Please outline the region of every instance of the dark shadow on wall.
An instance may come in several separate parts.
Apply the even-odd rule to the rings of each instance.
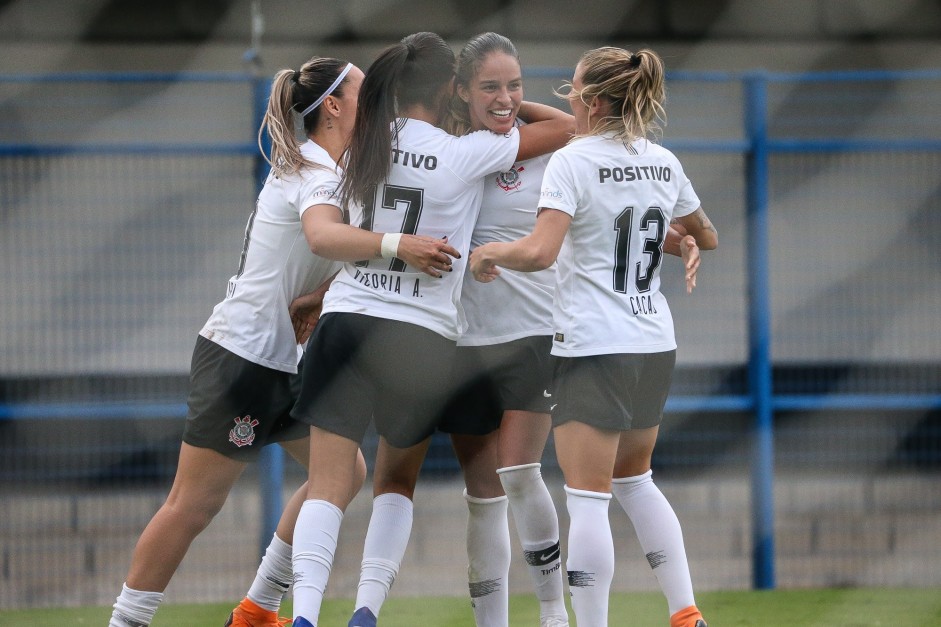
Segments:
[[[232,6],[231,0],[166,0],[159,2],[140,2],[136,0],[108,0],[86,26],[78,39],[83,42],[184,43],[198,43],[208,40]]]

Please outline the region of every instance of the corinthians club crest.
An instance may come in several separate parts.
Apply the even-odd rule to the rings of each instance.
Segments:
[[[520,173],[524,170],[524,166],[515,167],[515,166],[508,171],[498,173],[496,179],[497,185],[506,192],[512,191],[518,189],[521,185]]]
[[[230,430],[229,437],[229,441],[233,443],[238,447],[241,447],[252,444],[255,438],[254,427],[259,424],[259,420],[253,419],[247,414],[244,418],[238,417],[234,418],[235,426]]]

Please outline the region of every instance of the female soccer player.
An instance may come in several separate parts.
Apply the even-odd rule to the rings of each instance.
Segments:
[[[233,484],[266,443],[279,442],[296,459],[307,467],[309,427],[289,418],[300,382],[298,375],[298,345],[306,340],[316,319],[326,283],[340,267],[336,262],[311,254],[300,223],[308,206],[333,202],[340,175],[338,167],[355,119],[356,104],[363,73],[350,63],[330,58],[313,58],[296,71],[288,69],[277,72],[261,132],[267,128],[272,140],[271,171],[246,228],[238,272],[229,282],[225,299],[217,305],[199,334],[193,356],[187,418],[176,476],[167,500],[151,520],[138,541],[124,586],[109,623],[113,627],[149,625],[165,589],[193,541],[221,508]],[[305,484],[290,499],[246,599],[234,611],[227,624],[238,626],[278,625],[277,608],[291,581],[291,546],[295,520],[307,490]],[[427,270],[429,259],[421,254],[438,248],[437,243],[409,237],[401,248],[415,266]],[[355,454],[349,498],[355,496],[367,472],[361,454]],[[295,115],[300,116],[308,141],[299,145],[294,136]]]
[[[176,476],[166,501],[147,526],[137,544],[123,591],[117,599],[110,623],[112,627],[148,625],[188,547],[222,507],[233,484],[266,444],[279,441],[296,460],[307,466],[308,428],[288,416],[296,398],[299,340],[303,340],[325,284],[337,271],[338,263],[312,255],[303,241],[300,218],[306,208],[331,197],[340,181],[337,165],[353,124],[362,71],[346,62],[330,58],[313,58],[296,71],[288,69],[277,72],[260,134],[266,127],[272,139],[272,169],[249,220],[237,273],[229,282],[226,295],[200,331],[193,356],[187,418]],[[290,557],[294,522],[307,489],[303,485],[288,503],[246,600],[233,612],[229,625],[277,625],[277,610],[291,580]],[[300,146],[294,136],[294,114],[301,115],[308,141]],[[365,464],[359,459],[351,491],[355,494],[365,476]],[[292,306],[294,298],[309,295]]]
[[[669,224],[673,220],[686,231],[678,246],[686,264],[687,290],[694,288],[699,249],[715,249],[718,238],[676,156],[649,140],[663,115],[664,83],[662,60],[651,50],[635,53],[607,47],[585,52],[576,68],[568,98],[576,120],[578,138],[551,157],[540,193],[539,213],[533,233],[512,243],[494,242],[476,248],[471,256],[471,270],[480,282],[495,281],[502,267],[519,271],[538,271],[558,260],[558,280],[553,318],[553,423],[557,455],[565,478],[570,527],[566,567],[578,627],[607,626],[609,590],[614,568],[613,545],[607,512],[612,490],[632,521],[646,555],[667,598],[672,627],[706,627],[694,599],[680,527],[672,508],[651,480],[650,463],[674,365],[676,347],[670,310],[659,288],[659,271]]]
[[[508,623],[508,577],[510,565],[510,542],[507,508],[512,507],[520,541],[540,606],[540,622],[543,627],[568,626],[563,590],[558,518],[552,498],[541,476],[541,458],[551,426],[550,365],[552,298],[555,281],[555,266],[534,273],[506,272],[501,282],[484,286],[465,273],[461,301],[469,325],[458,342],[455,376],[461,387],[445,411],[441,429],[449,434],[464,475],[468,513],[467,543],[469,588],[477,627],[505,627]],[[527,122],[554,118],[568,120],[574,130],[573,117],[547,105],[538,110],[523,101],[524,92],[518,51],[509,39],[492,31],[470,39],[458,55],[450,132],[460,135],[483,129],[502,134],[522,125],[517,116],[521,110]],[[532,232],[543,174],[550,154],[515,163],[507,170],[486,176],[481,208],[471,239],[471,249],[490,241],[512,241]]]
[[[450,389],[449,373],[457,339],[463,329],[459,306],[461,281],[470,235],[479,205],[480,179],[489,172],[508,169],[514,161],[564,144],[564,134],[557,129],[548,139],[538,128],[523,141],[515,129],[501,136],[487,131],[454,138],[438,128],[451,96],[454,56],[449,46],[435,33],[414,33],[384,51],[369,68],[359,96],[359,110],[340,192],[341,205],[350,209],[348,225],[336,205],[326,203],[312,207],[303,218],[314,252],[345,262],[326,296],[322,316],[308,344],[307,359],[317,367],[305,368],[302,391],[292,415],[311,424],[309,491],[297,521],[293,554],[295,627],[316,625],[341,522],[356,482],[356,450],[372,420],[385,446],[376,461],[376,477],[395,476],[410,492],[381,494],[374,502],[373,520],[388,515],[400,517],[395,536],[380,539],[367,535],[364,564],[363,577],[384,581],[382,598],[370,601],[378,609],[395,575],[411,529],[411,493],[431,435]],[[400,255],[405,234],[422,234],[438,244],[437,277],[422,276]],[[375,612],[364,605],[350,624],[375,625]]]

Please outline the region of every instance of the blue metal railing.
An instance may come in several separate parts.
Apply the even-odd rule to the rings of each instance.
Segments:
[[[771,350],[772,341],[769,263],[769,161],[773,154],[821,152],[924,151],[941,152],[941,138],[903,137],[895,139],[817,138],[794,138],[771,136],[768,126],[768,87],[780,83],[827,83],[920,80],[941,80],[941,71],[881,72],[833,72],[796,74],[705,72],[673,72],[667,80],[741,84],[744,102],[743,139],[681,139],[664,141],[668,148],[690,152],[742,154],[746,161],[747,238],[748,338],[747,390],[743,394],[690,395],[670,397],[665,408],[670,412],[748,412],[754,416],[751,438],[753,587],[762,589],[775,587],[774,508],[774,417],[776,412],[833,409],[941,410],[941,395],[935,392],[908,394],[775,394]],[[268,168],[253,137],[246,141],[214,144],[177,142],[170,144],[136,143],[52,145],[11,143],[0,146],[0,156],[31,156],[74,154],[234,154],[255,156],[254,174],[259,190]],[[132,401],[119,403],[0,403],[0,420],[146,418],[185,415],[185,403]],[[0,82],[28,83],[94,82],[115,83],[150,82],[211,82],[251,84],[254,120],[261,121],[269,88],[269,81],[242,74],[183,73],[149,74],[70,73],[34,75],[0,75]],[[263,513],[260,547],[266,547],[280,517],[284,459],[280,447],[267,447],[261,461]],[[532,78],[567,79],[572,71],[558,68],[529,68],[524,75]]]

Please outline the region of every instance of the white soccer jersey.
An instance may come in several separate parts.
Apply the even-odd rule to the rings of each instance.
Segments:
[[[462,137],[455,137],[428,123],[412,119],[399,119],[398,143],[393,146],[391,172],[366,205],[350,207],[350,224],[376,232],[417,234],[439,238],[444,236],[463,256],[452,263],[452,271],[438,279],[407,266],[399,259],[386,259],[344,264],[325,299],[324,313],[333,311],[358,313],[417,324],[456,341],[466,326],[459,300],[471,235],[479,210],[484,174],[511,168],[519,147],[519,136],[516,128],[504,136],[481,130]]]
[[[672,318],[665,298],[659,291],[663,243],[671,218],[687,215],[699,208],[700,202],[676,157],[667,149],[642,139],[627,145],[611,136],[591,136],[577,140],[556,152],[550,161],[541,190],[540,207],[558,209],[573,217],[558,259],[558,280],[553,318],[555,333],[552,354],[563,356],[576,356],[618,353],[652,353],[676,349]]]
[[[491,283],[482,283],[475,280],[470,272],[465,273],[461,302],[466,314],[468,328],[459,340],[458,345],[475,346],[503,343],[526,337],[552,335],[552,304],[556,278],[555,265],[547,269],[529,273],[503,269],[499,278]],[[492,241],[510,242],[530,234],[534,228],[539,200],[539,192],[545,170],[551,155],[545,155],[514,164],[510,170],[490,174],[485,177],[482,205],[472,237],[471,249]]]
[[[339,168],[327,152],[313,141],[307,141],[300,149],[306,159],[323,167],[304,168],[300,173],[279,178],[271,171],[258,197],[255,209],[249,218],[237,274],[229,280],[226,298],[216,306],[199,334],[248,360],[279,371],[296,373],[299,352],[288,310],[294,298],[314,290],[339,269],[339,263],[316,256],[310,250],[301,226],[301,216],[306,209],[317,204],[338,204],[334,195],[339,183]]]

